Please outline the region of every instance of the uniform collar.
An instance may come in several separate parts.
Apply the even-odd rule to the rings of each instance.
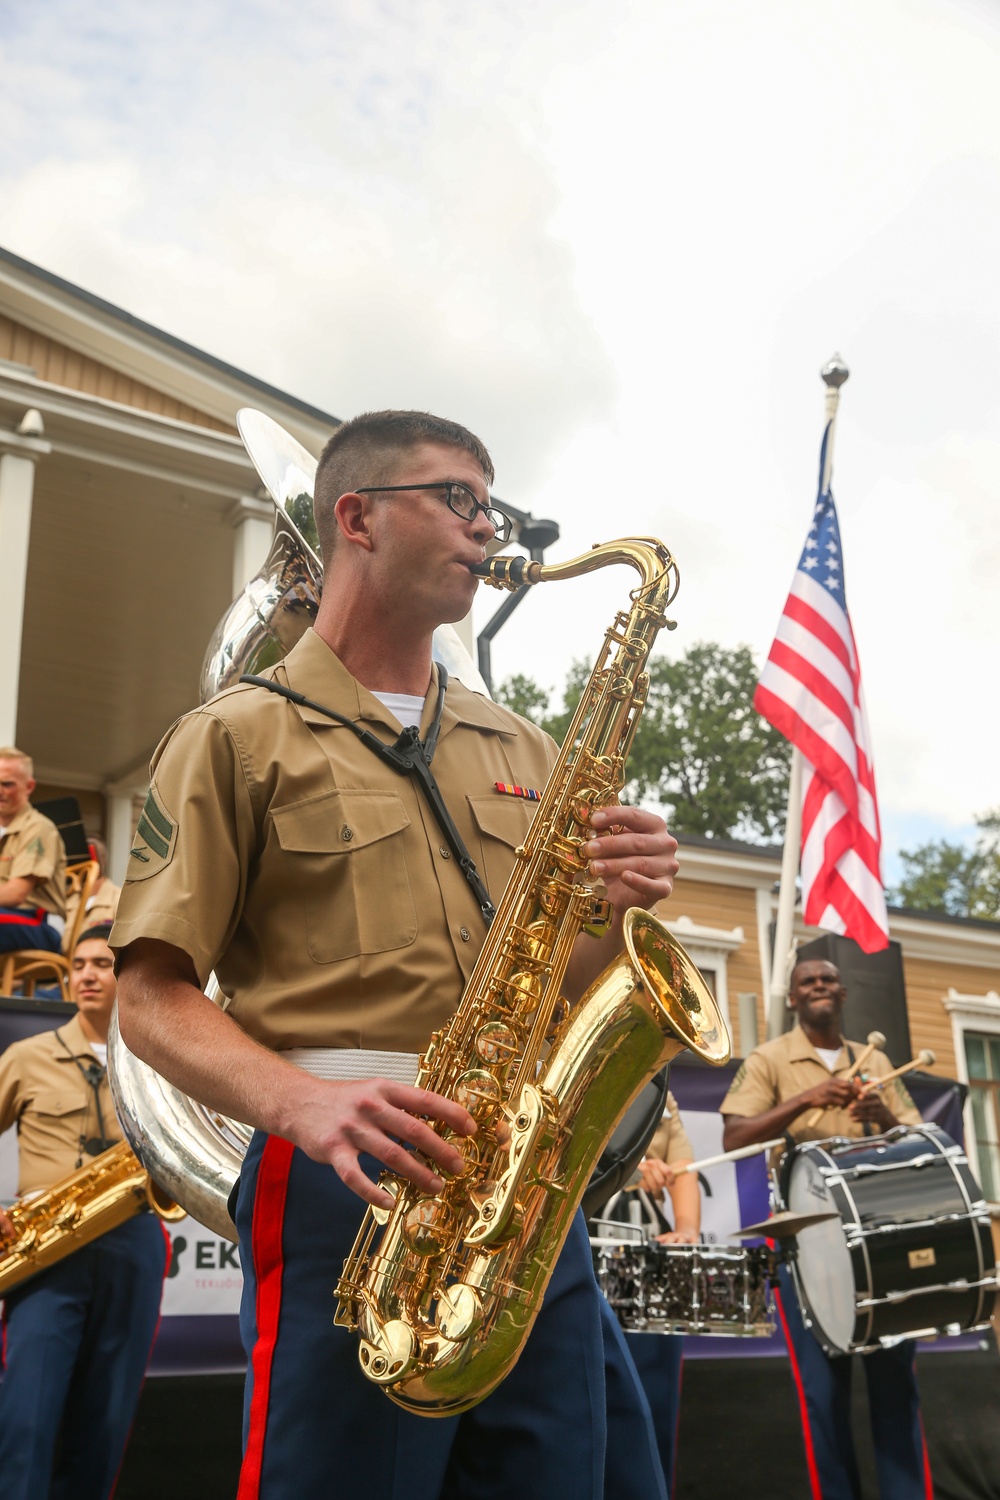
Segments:
[[[301,694],[354,720],[378,724],[389,730],[394,738],[399,735],[399,724],[382,703],[350,674],[334,651],[310,628],[285,658],[276,675],[280,678],[282,671],[288,685]],[[517,731],[510,719],[490,700],[472,692],[454,677],[449,677],[440,733],[441,740],[459,723],[508,736],[516,736]],[[425,735],[432,721],[438,690],[438,663],[432,663],[432,681],[426,697],[420,733]],[[309,708],[299,706],[298,711],[306,723],[336,730],[339,726]]]
[[[57,1030],[61,1041],[65,1044],[61,1047],[53,1032],[56,1059],[68,1062],[72,1059],[83,1058],[94,1062],[96,1055],[82,1029],[78,1015],[74,1016]]]
[[[21,830],[30,820],[32,814],[36,811],[30,801],[6,826],[6,832],[4,836],[9,836]]]
[[[813,1045],[809,1040],[801,1026],[797,1022],[788,1036],[788,1056],[791,1061],[809,1060],[817,1062],[822,1067],[827,1067]],[[839,1044],[841,1049],[849,1045],[842,1036]]]

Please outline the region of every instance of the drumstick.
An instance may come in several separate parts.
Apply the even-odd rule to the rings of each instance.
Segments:
[[[867,1038],[867,1045],[861,1051],[843,1076],[845,1081],[849,1080],[857,1074],[874,1051],[885,1046],[886,1038],[880,1031],[871,1031]],[[826,1110],[821,1107],[813,1110],[803,1123],[806,1128],[814,1128]]]
[[[771,1150],[775,1147],[785,1144],[785,1136],[747,1146],[699,1160],[683,1164],[673,1168],[676,1176],[698,1172],[703,1169],[727,1162],[742,1159]],[[626,1191],[636,1191],[642,1185],[638,1183],[627,1186]]]
[[[907,1073],[922,1067],[932,1067],[936,1061],[936,1054],[930,1049],[922,1049],[915,1059],[879,1078],[874,1078],[863,1086],[859,1097],[863,1097],[873,1090],[880,1089],[887,1083]]]

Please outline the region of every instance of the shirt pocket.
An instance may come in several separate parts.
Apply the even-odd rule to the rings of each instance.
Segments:
[[[82,1132],[90,1101],[68,1090],[46,1089],[38,1092],[34,1097],[29,1108],[39,1135],[46,1137],[50,1141],[64,1142],[70,1140],[75,1143]]]
[[[412,944],[417,932],[415,908],[405,855],[405,831],[411,824],[401,799],[396,794],[359,790],[328,793],[271,812],[282,855],[282,901],[301,906],[305,913],[307,949],[313,961],[326,963],[389,951]]]
[[[524,841],[527,836],[537,805],[524,799],[495,794],[490,797],[469,797],[468,800],[479,836],[480,856],[477,862],[494,904],[498,903],[510,878],[515,862],[515,851]]]

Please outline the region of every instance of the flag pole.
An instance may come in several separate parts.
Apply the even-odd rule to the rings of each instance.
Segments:
[[[781,1035],[784,1029],[785,1003],[794,953],[793,930],[797,880],[800,856],[803,764],[801,752],[793,746],[790,771],[788,800],[772,960],[767,1021],[767,1036],[771,1039]],[[838,353],[819,372],[826,387],[825,410],[826,423],[823,470],[820,479],[820,494],[826,494],[830,488],[835,428],[841,388],[849,377],[849,369]]]

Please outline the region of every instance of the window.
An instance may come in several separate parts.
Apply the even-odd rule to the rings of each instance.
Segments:
[[[964,1111],[966,1151],[972,1171],[983,1189],[984,1199],[993,1204],[1000,1204],[1000,993],[989,991],[983,994],[961,994],[952,987],[941,1001],[951,1020],[956,1066],[960,1079],[969,1089]]]
[[[989,1201],[1000,1201],[1000,1036],[964,1031],[964,1039],[969,1088],[969,1099],[974,1127],[975,1146],[984,1196]]]

